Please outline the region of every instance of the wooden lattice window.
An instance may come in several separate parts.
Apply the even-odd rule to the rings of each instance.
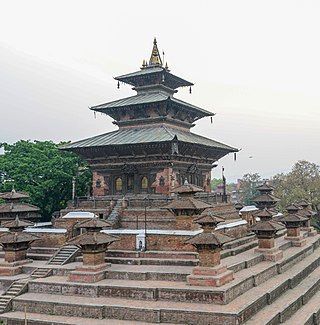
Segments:
[[[122,192],[122,184],[123,186],[122,181],[122,177],[117,177],[115,182],[116,188],[116,192]]]
[[[141,183],[141,189],[143,190],[147,190],[148,188],[148,179],[145,175],[143,178],[142,176]]]

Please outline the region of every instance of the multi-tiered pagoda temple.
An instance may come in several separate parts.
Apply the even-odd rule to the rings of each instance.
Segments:
[[[74,152],[87,160],[93,172],[93,192],[95,196],[106,195],[124,194],[155,193],[168,194],[173,187],[183,184],[186,178],[191,183],[201,187],[206,191],[210,191],[210,175],[216,161],[231,152],[237,152],[235,148],[190,132],[195,122],[201,118],[214,115],[213,113],[180,100],[173,96],[179,87],[192,87],[192,83],[170,73],[167,63],[164,67],[159,53],[156,40],[154,40],[152,52],[149,62],[143,61],[143,65],[139,71],[117,77],[118,84],[123,83],[131,85],[138,94],[134,96],[91,107],[92,111],[104,113],[112,117],[119,130],[107,133],[72,143],[62,149]]]

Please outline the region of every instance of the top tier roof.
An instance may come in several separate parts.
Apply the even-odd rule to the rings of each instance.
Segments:
[[[269,185],[265,183],[255,188],[258,189],[256,190],[263,192],[269,192],[273,191],[273,187],[272,187]]]
[[[144,60],[140,71],[138,71],[120,76],[115,78],[116,80],[132,85],[136,87],[140,87],[144,86],[148,84],[160,83],[172,89],[174,89],[185,86],[191,86],[194,84],[170,73],[167,64],[164,68],[161,58],[157,45],[156,39],[154,39],[152,51],[150,59],[148,64]]]

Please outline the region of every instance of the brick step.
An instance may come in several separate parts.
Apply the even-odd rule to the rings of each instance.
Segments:
[[[67,282],[65,277],[52,277],[29,282],[29,292],[34,293],[41,293],[46,292],[56,294],[60,293],[81,295],[94,296],[116,297],[137,299],[144,300],[168,300],[178,302],[195,302],[213,304],[223,304],[228,303],[252,289],[256,289],[273,279],[277,286],[281,286],[281,290],[271,293],[272,297],[280,295],[288,289],[289,283],[296,283],[305,277],[317,267],[320,262],[320,258],[319,254],[311,254],[305,258],[306,262],[302,261],[298,262],[287,272],[277,275],[286,265],[284,262],[277,264],[270,262],[262,262],[236,273],[235,279],[231,282],[219,288],[188,286],[185,282],[155,281],[138,281],[106,279],[94,285],[86,284],[87,291],[82,290],[80,285],[78,289],[73,283]],[[270,285],[266,285],[263,292],[258,291],[262,298],[267,300],[265,292],[270,292]],[[297,248],[293,248],[286,253],[291,257]],[[256,295],[246,297],[250,300]]]
[[[240,254],[246,251],[258,246],[258,241],[256,240],[243,244],[240,245],[240,246],[233,248],[227,249],[223,249],[223,251],[221,251],[221,258],[226,258],[226,257]]]
[[[197,259],[198,257],[198,253],[196,252],[186,252],[180,251],[182,252],[174,251],[148,251],[144,252],[136,251],[111,250],[110,251],[109,249],[106,253],[107,258],[108,257],[125,257],[131,258],[135,257],[144,258],[171,258],[180,259],[178,258],[187,259]]]
[[[187,277],[191,272],[191,268],[190,270],[182,272],[184,273],[178,272],[167,272],[164,270],[161,272],[143,271],[145,270],[135,271],[127,271],[109,270],[106,274],[107,279],[125,280],[136,281],[166,281],[185,282]]]
[[[169,265],[190,266],[197,266],[198,262],[198,260],[194,259],[180,259],[170,258],[172,259],[167,258],[167,259],[163,258],[159,259],[160,258],[131,258],[111,257],[107,257],[105,261],[111,263],[116,264],[120,264],[141,265]]]
[[[253,325],[257,324],[262,325],[277,325],[284,322],[292,317],[296,320],[295,312],[300,309],[303,305],[305,303],[313,297],[315,293],[319,292],[320,288],[320,266],[316,270],[311,273],[304,279],[295,287],[291,290],[289,290],[275,301],[274,303],[269,305],[265,307],[246,323],[248,325]]]
[[[59,249],[57,248],[41,247],[31,247],[28,251],[29,253],[38,254],[50,254],[51,256],[55,254]]]
[[[139,265],[153,265],[174,266],[197,266],[199,260],[195,259],[185,259],[179,258],[181,259],[170,258],[172,259],[164,258],[142,258],[126,257],[128,258],[122,257],[106,257],[105,261],[108,263],[116,264]],[[83,259],[81,255],[75,259],[77,263],[78,262],[82,262]]]
[[[52,256],[52,254],[45,254],[31,253],[27,253],[27,257],[33,260],[37,260],[46,261],[50,260],[50,259]]]
[[[257,239],[255,235],[250,235],[248,236],[234,240],[231,241],[223,245],[224,249],[232,249],[244,244],[246,244],[250,242],[255,241]]]
[[[320,291],[319,291],[308,301],[303,301],[304,305],[294,314],[294,317],[292,317],[287,320],[282,324],[285,325],[308,325],[319,324],[320,322]]]
[[[150,322],[144,323],[146,322],[134,321],[135,320],[126,321],[110,319],[90,319],[90,323],[87,318],[65,316],[53,315],[48,315],[37,313],[27,313],[27,318],[28,324],[37,325],[90,325],[141,325],[146,325]],[[8,322],[5,324],[12,325],[25,325],[25,317],[24,312],[20,311],[15,311],[13,312],[8,312],[1,315],[1,319]],[[175,325],[174,323],[170,325]]]

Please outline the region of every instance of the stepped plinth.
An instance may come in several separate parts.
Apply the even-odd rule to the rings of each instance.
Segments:
[[[73,245],[80,246],[83,258],[83,265],[76,267],[75,271],[71,271],[69,275],[69,281],[74,282],[94,283],[105,279],[107,268],[111,265],[104,262],[107,248],[110,244],[118,239],[118,237],[99,232],[105,227],[110,227],[110,224],[106,221],[95,218],[90,220],[82,222],[75,227],[79,228],[86,229],[86,233],[78,236],[70,240],[68,243]]]
[[[256,223],[251,229],[256,235],[258,239],[258,248],[255,249],[255,252],[263,254],[265,260],[273,261],[277,261],[283,258],[283,252],[279,248],[275,247],[275,239],[276,233],[280,230],[284,229],[284,226],[272,220],[272,214],[270,210],[264,209],[255,214],[255,217],[259,217],[261,221]]]
[[[232,240],[232,238],[218,232],[212,232],[218,223],[224,221],[222,217],[214,216],[210,211],[207,215],[203,215],[194,220],[194,222],[200,224],[203,229],[203,232],[196,235],[187,240],[186,243],[195,246],[199,254],[199,266],[198,266],[192,270],[192,274],[187,277],[187,283],[190,285],[219,287],[233,279],[233,271],[228,270],[226,266],[220,264],[220,252],[223,244]]]

